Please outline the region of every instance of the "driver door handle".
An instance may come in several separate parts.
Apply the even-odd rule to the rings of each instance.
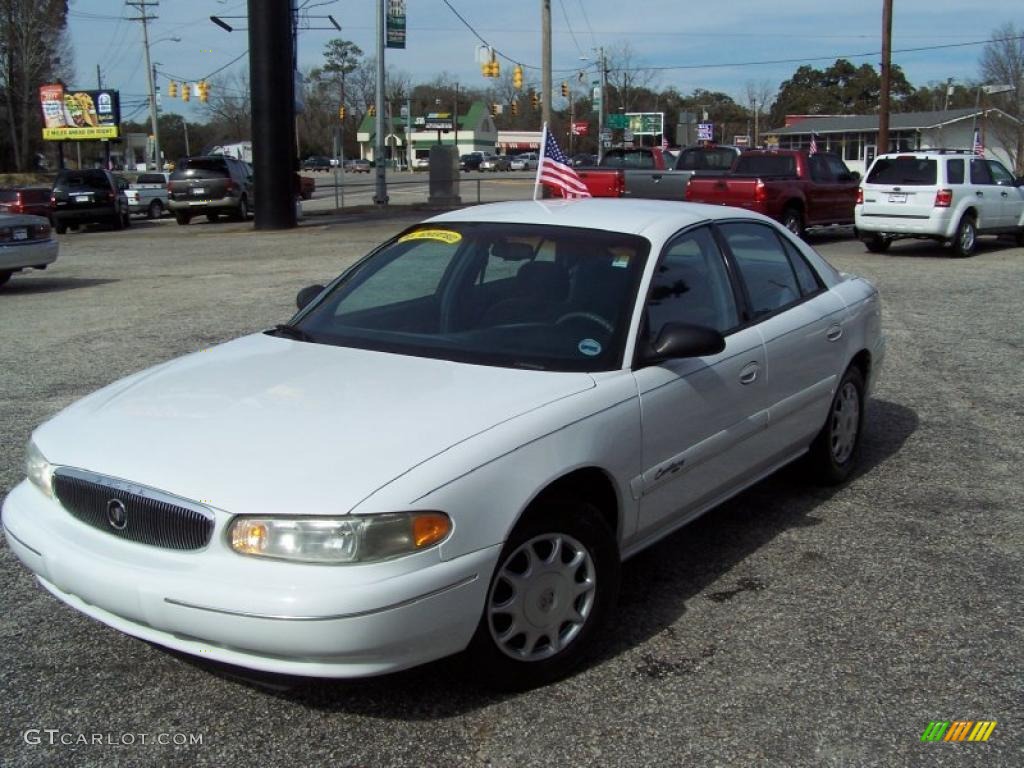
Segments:
[[[759,364],[756,362],[750,362],[741,370],[740,379],[741,384],[748,385],[752,383],[757,379],[759,368]]]

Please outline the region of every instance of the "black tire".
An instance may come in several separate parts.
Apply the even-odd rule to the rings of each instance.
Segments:
[[[122,229],[130,228],[131,224],[131,218],[130,211],[125,211],[122,215]]]
[[[7,283],[10,279],[14,271],[8,270],[0,271],[0,287]]]
[[[1020,247],[1024,247],[1024,228],[1021,228],[1017,233],[1015,239],[1016,245]]]
[[[184,226],[189,224],[191,220],[191,213],[184,211],[175,211],[174,215],[176,221],[178,225]]]
[[[791,206],[784,210],[781,220],[782,225],[792,233],[800,238],[804,238],[806,233],[803,214],[799,207]]]
[[[57,234],[65,234],[68,228],[66,223],[58,221],[54,224],[54,228]]]
[[[147,210],[147,218],[151,219],[157,219],[161,217],[163,213],[163,208],[162,203],[155,198],[150,204]]]
[[[115,212],[113,216],[111,217],[110,222],[111,225],[114,230],[120,230],[124,229],[124,218],[119,212]]]
[[[220,212],[216,211],[207,211],[205,215],[208,222],[212,223],[216,223],[220,218]]]
[[[884,253],[888,251],[893,239],[878,234],[874,234],[863,240],[865,246],[868,251],[874,253]]]
[[[489,687],[505,690],[526,690],[564,677],[583,660],[588,646],[613,607],[619,590],[620,564],[616,541],[596,506],[569,499],[554,499],[537,503],[516,526],[504,546],[490,582],[480,623],[468,649],[475,678]],[[521,587],[523,593],[521,609],[510,581],[501,574],[527,575]],[[524,632],[516,632],[515,610],[523,611]],[[564,643],[559,650],[553,646]]]
[[[859,457],[864,417],[864,375],[858,367],[850,366],[842,377],[830,405],[826,422],[812,444],[806,460],[812,474],[812,480],[824,485],[835,485],[844,482],[853,470]]]
[[[976,225],[974,217],[969,214],[965,214],[960,221],[955,234],[954,239],[951,245],[953,254],[958,257],[964,258],[972,256],[975,250],[977,238]]]
[[[242,196],[239,201],[239,205],[236,214],[236,218],[240,221],[246,221],[248,218],[248,206],[246,197]]]

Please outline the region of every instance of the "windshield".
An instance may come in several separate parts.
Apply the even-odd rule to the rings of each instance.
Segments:
[[[575,228],[534,225],[459,222],[419,225],[386,245],[346,273],[319,302],[298,315],[293,322],[317,342],[480,364],[562,371],[593,371],[619,368],[640,277],[650,244],[638,236]]]

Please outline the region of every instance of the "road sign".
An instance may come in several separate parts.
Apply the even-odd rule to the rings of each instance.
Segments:
[[[586,136],[589,132],[589,124],[584,121],[573,121],[571,127],[572,133],[577,136]]]
[[[749,147],[751,142],[749,136],[745,135],[735,135],[734,137],[733,144],[737,147]]]
[[[623,142],[632,142],[634,138],[634,133],[628,129],[624,131],[623,138]]]
[[[714,123],[708,122],[703,122],[698,124],[698,128],[697,137],[699,141],[714,141]]]
[[[611,114],[607,116],[606,124],[610,129],[625,129],[628,127],[629,123],[628,117],[624,114]]]
[[[664,113],[659,112],[655,113],[626,113],[626,117],[628,121],[628,127],[631,132],[636,135],[662,135],[664,130]]]

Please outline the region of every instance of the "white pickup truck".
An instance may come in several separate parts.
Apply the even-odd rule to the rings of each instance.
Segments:
[[[131,213],[145,213],[149,219],[160,218],[167,209],[168,193],[167,186],[169,174],[164,172],[147,172],[139,175],[136,181],[125,190]]]

